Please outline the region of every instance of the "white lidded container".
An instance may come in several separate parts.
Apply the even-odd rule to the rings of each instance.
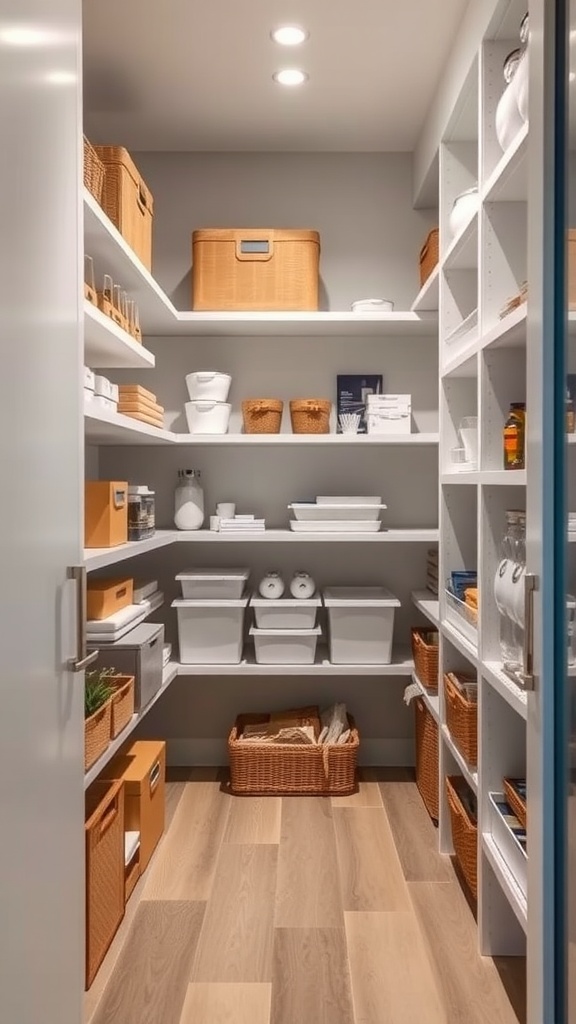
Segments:
[[[198,371],[186,375],[186,383],[189,395],[190,401],[207,400],[223,403],[227,402],[232,379],[230,375],[214,371]]]
[[[308,629],[260,629],[252,627],[249,634],[254,638],[256,663],[260,664],[277,665],[314,665],[317,641],[322,632],[320,627]]]
[[[317,596],[307,599],[284,598],[272,601],[255,595],[251,600],[251,606],[254,610],[256,628],[261,629],[269,629],[273,630],[284,629],[290,630],[311,629],[315,628],[317,610],[321,605],[321,598]]]
[[[296,520],[305,522],[336,521],[370,521],[374,522],[379,519],[381,510],[388,508],[385,504],[350,504],[345,502],[332,504],[321,504],[311,503],[293,503],[288,506],[289,510],[293,512]]]
[[[242,656],[245,611],[248,603],[248,597],[237,600],[194,600],[178,599],[172,602],[172,607],[177,610],[180,657],[181,664],[207,665],[220,664],[224,665],[240,663]]]
[[[231,404],[202,399],[185,403],[185,409],[189,431],[193,434],[227,434],[231,410]]]
[[[391,660],[395,608],[400,607],[401,602],[385,588],[376,586],[358,587],[327,587],[323,593],[324,603],[328,611],[330,654],[330,661],[334,664],[389,664]]]
[[[250,570],[246,568],[219,569],[207,568],[184,570],[174,578],[181,583],[182,597],[189,600],[237,600],[242,597],[246,583],[250,575]]]

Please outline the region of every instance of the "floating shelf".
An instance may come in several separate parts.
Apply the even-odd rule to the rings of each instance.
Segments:
[[[420,695],[426,706],[437,724],[440,724],[440,697],[436,694],[434,695],[429,693],[423,685],[417,675],[413,671],[412,676],[412,681],[419,687]]]
[[[444,364],[442,371],[442,377],[469,378],[473,378],[477,376],[478,370],[477,356],[479,345],[478,337],[476,333],[472,341],[463,348],[455,355]],[[446,346],[443,346],[444,355],[447,355]]]
[[[497,662],[483,662],[481,666],[482,675],[485,679],[500,695],[523,719],[527,720],[527,695],[526,691],[522,689],[507,675],[502,670],[501,664]]]
[[[447,485],[476,485],[479,483],[481,475],[478,471],[463,471],[461,472],[446,472],[441,474],[441,483]]]
[[[527,304],[523,303],[484,333],[480,342],[481,349],[496,348],[522,348],[526,346],[527,311]]]
[[[469,766],[452,739],[446,723],[442,727],[442,735],[449,750],[466,780],[475,794],[478,795],[478,772]]]
[[[84,301],[84,363],[92,369],[113,368],[130,368],[149,369],[155,367],[155,356],[90,302]]]
[[[433,595],[430,591],[424,589],[411,592],[411,598],[414,605],[436,628],[439,628],[439,599]]]
[[[503,155],[492,173],[484,185],[483,194],[483,200],[487,203],[499,201],[527,201],[528,195],[528,125],[526,122],[520,130],[512,143]]]
[[[439,289],[440,267],[438,263],[421,288],[411,307],[411,311],[419,313],[426,312],[437,312],[439,308]]]
[[[441,626],[442,631],[447,640],[463,654],[475,667],[479,667],[478,660],[478,651],[476,646],[465,637],[450,623],[446,621],[442,621]]]
[[[102,410],[89,401],[84,406],[84,422],[86,443],[94,445],[162,446],[170,445],[175,443],[175,436],[172,432],[157,428],[128,416]]]
[[[527,475],[526,470],[485,470],[480,473],[481,483],[486,486],[526,486],[527,480]]]
[[[154,536],[147,540],[128,543],[109,548],[90,548],[84,550],[84,558],[87,571],[94,571],[172,544],[175,538],[175,531],[171,530],[157,531]]]
[[[216,544],[227,543],[381,543],[433,543],[439,540],[439,529],[389,529],[374,533],[296,533],[289,529],[267,529],[262,533],[228,533],[214,532],[207,530],[179,532],[174,539],[181,542]]]
[[[179,665],[177,670],[179,676],[227,676],[232,675],[255,676],[304,676],[308,675],[321,676],[370,676],[375,677],[388,676],[392,677],[411,676],[414,670],[414,664],[411,653],[408,649],[398,648],[394,650],[392,663],[383,665],[364,665],[360,664],[344,665],[334,665],[328,659],[327,648],[318,647],[314,665],[260,665],[255,662],[253,649],[249,648],[246,656],[239,665]]]

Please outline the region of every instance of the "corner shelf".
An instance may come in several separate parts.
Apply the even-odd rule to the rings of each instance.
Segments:
[[[492,348],[522,348],[526,346],[527,313],[527,303],[524,303],[504,317],[483,334],[480,343],[481,350]]]
[[[526,122],[522,127],[509,147],[503,154],[494,170],[485,183],[482,192],[484,202],[489,203],[497,201],[527,201],[528,193],[528,125]]]
[[[175,530],[157,530],[154,536],[147,540],[127,543],[109,548],[89,548],[84,550],[84,563],[88,572],[116,564],[123,561],[158,549],[173,544]]]
[[[378,543],[433,543],[438,541],[440,532],[436,529],[389,529],[374,533],[305,533],[298,533],[286,528],[281,529],[268,529],[260,533],[223,533],[206,530],[192,531],[180,531],[173,539],[177,542],[216,544],[237,543]]]
[[[478,226],[479,216],[477,211],[467,223],[462,230],[451,242],[442,261],[443,268],[447,270],[454,270],[477,269],[478,265]]]
[[[84,306],[84,363],[92,369],[113,368],[128,368],[149,369],[155,366],[155,356],[90,302],[85,299]]]

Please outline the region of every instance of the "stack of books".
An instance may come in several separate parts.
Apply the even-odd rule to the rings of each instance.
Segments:
[[[219,525],[220,532],[227,533],[231,532],[250,533],[263,533],[265,530],[265,519],[256,519],[254,515],[237,515],[229,519],[221,518]]]

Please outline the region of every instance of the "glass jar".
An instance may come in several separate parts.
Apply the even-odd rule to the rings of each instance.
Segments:
[[[177,528],[181,530],[198,530],[203,526],[205,516],[204,505],[204,493],[200,481],[200,470],[178,470],[178,481],[175,491],[175,514],[174,521]]]
[[[525,469],[525,440],[526,406],[524,402],[511,403],[509,414],[504,426],[503,437],[503,462],[505,470]]]

